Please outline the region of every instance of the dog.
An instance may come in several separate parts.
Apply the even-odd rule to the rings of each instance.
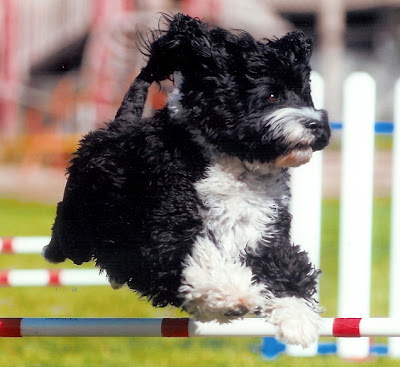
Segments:
[[[94,259],[98,267],[105,271],[113,288],[126,285],[157,307],[171,305],[181,308],[200,321],[216,320],[222,323],[253,313],[276,325],[278,337],[287,343],[308,346],[316,340],[321,321],[320,308],[315,298],[317,281],[320,271],[311,264],[307,254],[290,241],[289,168],[308,163],[314,151],[323,149],[329,143],[330,133],[327,111],[314,109],[310,87],[310,60],[313,42],[300,31],[291,32],[281,38],[258,41],[244,31],[228,31],[182,14],[164,17],[168,29],[154,31],[146,45],[147,63],[128,90],[113,121],[85,136],[71,161],[63,199],[58,205],[50,243],[43,250],[44,257],[55,264],[70,258],[77,265]],[[175,87],[165,107],[145,119],[142,115],[149,85],[173,77]]]

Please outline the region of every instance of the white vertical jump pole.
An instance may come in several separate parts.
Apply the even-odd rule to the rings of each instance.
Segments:
[[[322,181],[322,150],[314,153],[310,162],[291,171],[291,188],[292,192],[291,207],[291,212],[293,216],[291,234],[293,243],[300,245],[302,249],[308,252],[311,261],[317,269],[320,267],[320,246],[321,224]],[[311,79],[311,83],[312,95],[315,107],[319,109],[323,108],[324,94],[324,83],[322,78],[317,72],[312,72]],[[304,349],[302,347],[289,345],[286,350],[289,355],[296,356],[317,356],[318,348],[317,342],[308,348]]]
[[[375,82],[371,76],[362,72],[357,72],[349,76],[344,82],[344,111],[342,149],[342,170],[341,193],[339,255],[339,290],[338,313],[339,317],[368,317],[370,313],[371,259],[372,229],[373,185],[374,132],[375,116]],[[363,359],[369,355],[369,338],[351,339],[338,338],[338,355],[345,359]]]
[[[391,238],[390,261],[390,280],[389,303],[389,315],[394,318],[400,320],[400,269],[399,265],[400,253],[400,78],[395,85],[394,98],[394,125],[393,146],[392,157],[393,155],[392,170],[392,191],[391,214]],[[393,358],[400,358],[400,338],[389,338],[388,345],[389,356]]]

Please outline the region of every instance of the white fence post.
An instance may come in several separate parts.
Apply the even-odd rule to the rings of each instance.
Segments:
[[[394,121],[393,149],[392,153],[393,157],[392,168],[392,191],[391,214],[391,233],[390,262],[390,277],[389,282],[390,286],[389,297],[389,315],[394,318],[400,320],[400,268],[399,264],[400,256],[400,78],[395,85],[394,100]],[[400,358],[400,338],[389,338],[388,345],[389,356],[395,358]]]
[[[291,212],[293,216],[291,234],[293,242],[300,245],[304,250],[308,252],[311,260],[317,268],[320,264],[320,244],[321,222],[322,184],[322,151],[314,153],[312,158],[309,163],[291,170],[291,188],[292,192],[291,207]],[[323,93],[324,83],[322,78],[319,74],[312,72],[312,88],[315,107],[319,109],[323,107]]]
[[[370,312],[371,263],[373,188],[374,129],[375,119],[375,82],[369,74],[359,72],[351,75],[346,79],[344,86],[344,112],[342,150],[342,170],[340,222],[339,265],[339,290],[338,313],[339,317],[368,317]],[[362,338],[353,340],[338,338],[338,353],[340,357],[347,359],[358,359],[366,358],[369,354],[369,338]]]
[[[293,216],[291,233],[293,243],[300,245],[302,249],[308,252],[311,261],[317,269],[320,265],[320,245],[321,223],[322,185],[322,151],[314,153],[310,162],[291,171],[291,188],[292,192],[291,207],[291,212]],[[312,94],[315,107],[319,109],[323,108],[324,84],[322,77],[313,71],[311,79]],[[287,354],[295,356],[312,356],[317,355],[318,349],[318,343],[315,344],[306,349],[296,346],[287,346]]]

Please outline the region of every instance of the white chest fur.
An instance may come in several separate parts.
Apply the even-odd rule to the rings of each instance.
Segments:
[[[277,335],[286,342],[306,346],[315,341],[318,335],[320,320],[319,316],[303,298],[290,297],[276,298],[266,284],[256,281],[251,268],[241,261],[240,255],[252,251],[256,253],[260,243],[267,244],[269,238],[279,226],[279,209],[289,205],[289,190],[288,185],[289,175],[285,169],[273,169],[269,171],[266,165],[244,163],[234,158],[217,159],[207,170],[206,177],[195,184],[195,188],[204,205],[201,211],[205,231],[195,239],[193,246],[193,251],[184,261],[181,284],[178,291],[185,309],[196,318],[201,321],[217,320],[223,322],[255,312],[266,317],[277,326]]]
[[[227,157],[216,160],[209,168],[205,178],[195,184],[195,188],[204,205],[201,212],[205,229],[209,233],[211,232],[218,248],[222,252],[229,258],[236,259],[245,251],[255,251],[261,239],[267,241],[270,236],[274,234],[274,229],[277,222],[278,206],[288,205],[289,199],[289,191],[287,183],[289,176],[287,172],[280,169],[276,169],[264,174],[249,171],[239,159]]]

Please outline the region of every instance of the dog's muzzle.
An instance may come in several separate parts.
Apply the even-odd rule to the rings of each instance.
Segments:
[[[324,110],[320,110],[321,118],[317,120],[318,119],[310,119],[305,122],[305,127],[311,131],[315,139],[311,146],[312,150],[315,151],[321,150],[327,146],[329,142],[331,134],[331,130],[329,125],[327,112]]]

